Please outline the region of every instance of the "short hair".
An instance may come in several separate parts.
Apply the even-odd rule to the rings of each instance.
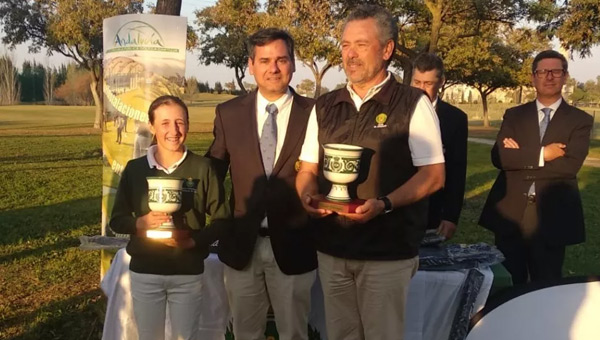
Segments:
[[[364,4],[359,6],[348,15],[344,22],[343,28],[345,28],[348,23],[352,21],[371,19],[375,20],[379,33],[379,39],[382,46],[391,39],[395,50],[398,38],[398,29],[396,21],[389,11],[379,5],[369,4]],[[387,61],[388,66],[393,58],[393,54]]]
[[[435,70],[437,71],[437,75],[440,79],[444,76],[445,70],[444,72],[444,67],[442,59],[434,53],[423,53],[418,55],[413,62],[413,70],[417,70],[421,72],[426,72],[430,71]]]
[[[250,36],[247,41],[247,51],[250,59],[254,60],[255,56],[255,50],[256,46],[263,46],[277,40],[282,40],[286,45],[288,54],[291,60],[294,61],[294,41],[290,34],[287,31],[275,28],[267,28],[259,30]]]
[[[170,95],[164,95],[155,99],[150,105],[148,112],[148,116],[150,124],[154,124],[155,114],[155,110],[164,105],[176,105],[182,108],[185,114],[186,122],[189,122],[189,117],[188,108],[186,104],[178,97]]]
[[[561,60],[562,66],[563,69],[565,73],[568,72],[568,62],[564,55],[554,50],[545,50],[536,55],[536,56],[533,61],[532,66],[532,73],[535,73],[538,64],[541,60],[546,59],[557,59]]]

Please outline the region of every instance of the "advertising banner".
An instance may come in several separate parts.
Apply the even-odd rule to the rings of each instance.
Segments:
[[[110,215],[121,173],[129,160],[144,156],[153,138],[148,125],[147,109],[154,99],[162,95],[169,94],[180,96],[183,92],[185,69],[185,56],[187,21],[185,17],[163,15],[134,14],[112,17],[103,21],[103,88],[105,115],[105,124],[102,136],[103,160],[102,236],[123,236],[114,234],[108,226]]]

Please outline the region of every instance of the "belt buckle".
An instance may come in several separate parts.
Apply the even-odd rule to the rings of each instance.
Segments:
[[[536,201],[536,196],[535,194],[533,195],[528,195],[527,198],[527,202],[531,204],[534,204]]]
[[[270,237],[269,228],[260,227],[258,231],[258,235],[262,237]]]

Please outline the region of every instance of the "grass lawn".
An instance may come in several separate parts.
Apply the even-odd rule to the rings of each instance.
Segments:
[[[83,251],[78,249],[78,236],[99,234],[100,230],[102,169],[101,135],[91,128],[94,112],[92,107],[8,106],[0,108],[0,229],[0,339],[97,339],[101,337],[105,300],[99,288],[100,268],[100,253],[96,251]],[[493,235],[476,225],[481,208],[497,172],[489,162],[489,146],[469,143],[469,162],[465,204],[455,242],[493,242]],[[584,244],[568,248],[565,270],[568,275],[600,274],[600,216],[595,204],[600,198],[600,169],[586,168],[579,172],[589,240]],[[187,145],[192,150],[203,154],[211,141],[210,128],[214,103],[207,105],[195,102],[191,110],[191,119],[207,125],[193,125]]]

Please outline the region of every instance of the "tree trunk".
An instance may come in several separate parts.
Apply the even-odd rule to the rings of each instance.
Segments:
[[[156,10],[156,14],[162,14],[167,15],[180,16],[182,1],[183,0],[159,0],[157,1]]]
[[[314,98],[318,98],[320,96],[322,80],[326,72],[332,67],[332,63],[328,63],[319,71],[318,65],[314,61],[308,62],[303,61],[303,64],[307,66],[312,72],[315,79],[315,87]]]
[[[105,119],[104,115],[103,94],[102,83],[103,85],[103,76],[102,67],[100,64],[98,73],[91,71],[91,78],[92,80],[90,86],[91,91],[94,101],[96,107],[95,114],[95,118],[93,127],[96,129],[102,129],[104,132],[104,127]]]
[[[247,94],[248,92],[245,88],[244,84],[243,83],[243,79],[245,76],[245,71],[243,70],[241,70],[237,67],[234,68],[235,72],[236,81],[240,89],[242,94]]]
[[[401,66],[403,70],[403,84],[406,85],[410,85],[412,78],[413,70],[412,63],[407,59],[405,60],[403,59],[399,62],[401,62]]]
[[[430,36],[429,43],[428,52],[433,53],[437,51],[437,46],[439,38],[440,31],[442,26],[442,12],[443,2],[435,1],[425,1],[426,5],[428,8],[432,16]]]
[[[521,104],[522,103],[523,87],[524,86],[519,86],[518,90],[516,91],[518,91],[517,104]]]
[[[316,75],[315,76],[315,88],[314,97],[315,99],[319,97],[321,93],[321,87],[323,75],[321,72],[320,74]]]
[[[490,124],[488,112],[488,107],[487,98],[488,94],[484,91],[479,91],[481,95],[481,97],[483,108],[483,127],[487,128],[490,127]]]

